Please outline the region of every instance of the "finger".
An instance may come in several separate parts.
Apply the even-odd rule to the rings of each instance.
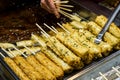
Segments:
[[[55,14],[58,19],[60,16],[59,12],[58,12],[60,4],[60,2],[59,4],[60,0],[55,0],[59,3],[56,3],[55,5],[57,9],[57,12],[56,10]]]
[[[55,16],[58,18],[60,17],[60,15],[58,11],[54,11]]]
[[[51,11],[47,4],[45,0],[41,0],[41,4],[40,2],[41,7],[50,13],[51,13]]]
[[[54,0],[46,0],[48,4],[48,5],[50,8],[53,14],[55,14],[55,15],[58,19],[60,16],[58,10],[53,1]]]
[[[60,0],[56,0],[57,4],[56,2],[55,4],[58,9],[60,5]]]
[[[57,9],[56,8],[56,7],[53,1],[54,0],[45,0],[46,2],[46,3],[52,11]]]

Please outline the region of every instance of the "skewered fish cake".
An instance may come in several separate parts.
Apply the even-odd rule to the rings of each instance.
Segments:
[[[39,40],[40,45],[44,47],[46,47],[46,44],[44,42],[45,38],[43,38],[40,36],[32,34],[31,37],[32,40],[36,42],[38,42]]]
[[[59,66],[62,68],[65,73],[69,73],[73,71],[73,68],[61,59],[56,55],[55,54],[50,48],[42,48],[41,51],[49,58]]]
[[[114,47],[115,45],[116,47],[119,43],[120,42],[118,38],[117,38],[111,34],[107,32],[106,32],[103,38],[104,40],[105,41],[110,44],[110,45]],[[89,21],[87,25],[89,28],[88,27],[89,31],[96,35],[98,35],[98,34],[101,30],[102,28],[99,26],[94,22],[90,21],[90,23]]]
[[[62,79],[64,74],[63,69],[62,71],[61,67],[58,66],[48,58],[45,56],[45,54],[39,52],[39,54],[38,52],[35,56],[38,61],[49,70],[50,70],[53,75],[58,79]]]
[[[84,46],[88,48],[90,50],[88,52],[90,57],[87,57],[91,59],[87,61],[92,61],[92,59],[99,58],[103,57],[102,56],[101,52],[101,48],[98,46],[97,46],[89,41],[90,40],[87,40],[84,34],[84,31],[83,33],[79,33],[79,31],[75,30],[74,33],[73,31],[71,35],[73,39],[74,39],[79,43]]]
[[[99,46],[101,49],[101,53],[105,56],[107,56],[112,49],[112,46],[109,44],[105,42],[101,41],[101,43],[99,44],[95,44],[94,42],[96,38],[95,35],[94,35],[90,32],[86,30],[82,31],[79,31],[80,34],[84,34],[85,35],[87,40],[88,40],[97,46]]]
[[[35,40],[35,38],[40,40],[40,44],[41,43],[44,45],[40,48],[42,48],[41,51],[49,58],[59,66],[62,68],[65,73],[68,73],[72,71],[74,69],[66,63],[55,54],[50,48],[46,47],[47,46],[45,42],[47,41],[44,41],[44,38],[43,40],[41,36],[34,35],[32,36],[36,36],[31,38]],[[52,43],[51,45],[53,45]]]
[[[61,43],[60,43],[59,39],[58,41],[55,37],[50,37],[46,43],[47,45],[48,46],[61,58],[70,65],[76,69],[81,69],[83,67],[83,63],[81,61],[79,57],[78,57],[71,51]]]
[[[85,34],[84,35],[86,38],[88,40],[94,44],[95,45],[100,47],[101,49],[101,53],[105,56],[107,56],[112,49],[112,48],[109,44],[102,41],[100,44],[95,44],[94,41],[96,39],[95,35],[94,35],[90,32],[86,30],[81,29],[83,30],[79,29],[74,29],[73,26],[72,26],[68,23],[62,25],[64,26],[64,27],[72,33],[76,30],[80,30],[79,31],[80,36],[81,34]],[[87,24],[87,23],[86,22],[86,24]]]
[[[87,59],[88,55],[88,49],[87,48],[82,46],[69,36],[70,35],[63,32],[59,32],[56,36],[58,40],[59,40],[70,49],[78,56],[84,61]]]
[[[108,30],[111,34],[120,39],[120,29],[113,23],[112,23],[109,28]],[[105,16],[101,15],[99,16],[97,16],[95,20],[96,23],[102,27],[104,27],[105,23],[107,22],[107,18]]]
[[[35,70],[39,72],[43,79],[44,80],[56,80],[56,78],[48,69],[38,62],[36,58],[32,55],[31,55],[26,58],[26,59],[29,64],[33,66]]]
[[[9,66],[16,74],[21,80],[30,80],[27,76],[19,67],[18,65],[17,67],[17,65],[11,58],[7,57],[5,57],[4,60]]]
[[[61,25],[70,32],[73,32],[74,30],[73,26],[68,23],[63,24]]]
[[[40,76],[39,72],[36,71],[25,59],[21,56],[17,56],[12,59],[16,62],[16,63],[24,72],[31,80],[42,80],[43,79],[41,75]]]
[[[62,61],[64,61],[68,64],[75,68],[75,69],[79,69],[83,67],[83,63],[81,62],[79,57],[78,57],[73,53],[66,47],[61,43],[58,41],[60,40],[58,40],[54,37],[50,37],[50,38],[45,40],[44,42],[43,40],[45,39],[43,39],[39,36],[37,36],[32,38],[35,39],[35,38],[40,40],[40,44],[41,43],[48,46],[62,59],[64,60]],[[42,47],[46,47],[47,46],[42,46]],[[46,52],[45,48],[43,48],[45,50]],[[46,44],[45,43],[46,41]]]

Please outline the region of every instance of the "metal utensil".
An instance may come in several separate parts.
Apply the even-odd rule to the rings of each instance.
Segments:
[[[98,44],[101,42],[103,36],[108,29],[110,25],[116,17],[118,13],[120,10],[120,3],[116,8],[108,19],[108,20],[101,31],[100,32],[94,42]]]

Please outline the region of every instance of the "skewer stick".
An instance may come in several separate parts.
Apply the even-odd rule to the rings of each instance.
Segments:
[[[70,5],[65,5],[61,4],[60,6],[65,7],[70,7],[71,8],[75,6]]]
[[[42,44],[32,33],[32,35],[37,42],[42,46]]]
[[[72,20],[79,21],[81,21],[81,19],[82,18],[83,20],[84,18],[81,17],[81,18],[78,17],[69,13],[66,12],[62,10],[59,10],[60,13]]]
[[[72,14],[66,12],[62,10],[60,10],[62,13],[68,15],[70,17],[72,17]]]
[[[21,51],[15,47],[13,48],[18,51],[20,54],[21,55],[22,55],[26,58],[28,57]]]
[[[4,58],[6,57],[0,52],[0,55]]]
[[[41,34],[46,38],[48,38],[48,36],[46,36],[44,32],[41,31]]]
[[[120,71],[119,71],[114,67],[111,68],[114,70],[119,74],[120,74]]]
[[[12,58],[13,57],[15,57],[13,55],[8,52],[8,51],[3,48],[1,48],[4,52],[8,54],[8,56]]]
[[[33,55],[37,54],[29,48],[27,46],[23,45],[26,49],[30,51]]]
[[[99,73],[105,80],[109,80],[104,76],[106,75],[104,75],[100,72]]]
[[[64,31],[70,34],[70,32],[66,29],[59,23],[57,23]]]
[[[45,46],[41,44],[43,43],[39,40],[33,35],[34,39],[42,46],[40,47],[44,47]],[[44,37],[49,38],[44,34],[41,30],[41,33]]]
[[[43,24],[52,31],[57,34],[57,32],[45,23]]]
[[[41,31],[41,34],[44,35],[46,38],[49,38],[50,36],[47,36],[43,31]],[[55,31],[53,31],[56,35],[57,33]],[[51,30],[52,31],[52,30]]]
[[[41,32],[44,36],[50,40],[49,38],[51,36],[45,32],[41,27],[42,26],[39,26],[36,22],[36,26],[43,32]],[[40,41],[39,42],[40,44]]]
[[[50,37],[51,36],[47,34],[41,27],[41,26],[36,23],[36,26],[41,30],[48,36]]]
[[[120,79],[120,74],[116,73],[116,74]]]
[[[72,10],[67,8],[65,8],[61,6],[62,7],[58,7],[61,9],[69,12],[72,12]]]
[[[8,49],[11,54],[15,57],[17,56],[9,49]]]
[[[55,30],[58,34],[58,30],[53,26],[50,26]]]
[[[50,35],[47,34],[37,23],[35,24],[43,31],[41,33],[44,35],[46,35],[46,37],[53,45],[55,49],[56,47],[52,41],[51,42]]]
[[[59,10],[60,13],[65,16],[72,20],[74,19],[70,16],[71,15],[65,14],[67,13],[62,10]]]
[[[65,0],[67,1],[54,1],[54,3],[60,3],[60,4],[64,3],[68,3],[70,1]]]
[[[46,35],[46,37],[52,44],[54,48],[56,48],[57,51],[58,49],[56,47],[49,37],[43,32],[40,32],[44,35]]]
[[[59,10],[60,13],[65,16],[72,20],[78,21],[82,21],[81,20],[80,18],[76,16],[66,12],[62,10]]]

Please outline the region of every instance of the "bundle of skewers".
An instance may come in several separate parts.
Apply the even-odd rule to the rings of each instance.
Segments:
[[[72,5],[67,4],[69,3],[69,0],[64,0],[62,1],[56,0],[53,2],[57,5],[58,9],[58,12],[63,15],[72,20],[74,20],[81,21],[79,20],[81,19],[76,16],[69,13],[72,13],[72,9],[75,7]]]
[[[58,9],[60,10],[58,10],[61,14],[61,11],[65,12],[63,11],[72,12],[72,10],[68,8],[73,8],[74,6],[68,4],[69,2],[69,0],[62,0],[64,1],[55,0],[54,3],[55,3],[57,7],[60,7]]]

